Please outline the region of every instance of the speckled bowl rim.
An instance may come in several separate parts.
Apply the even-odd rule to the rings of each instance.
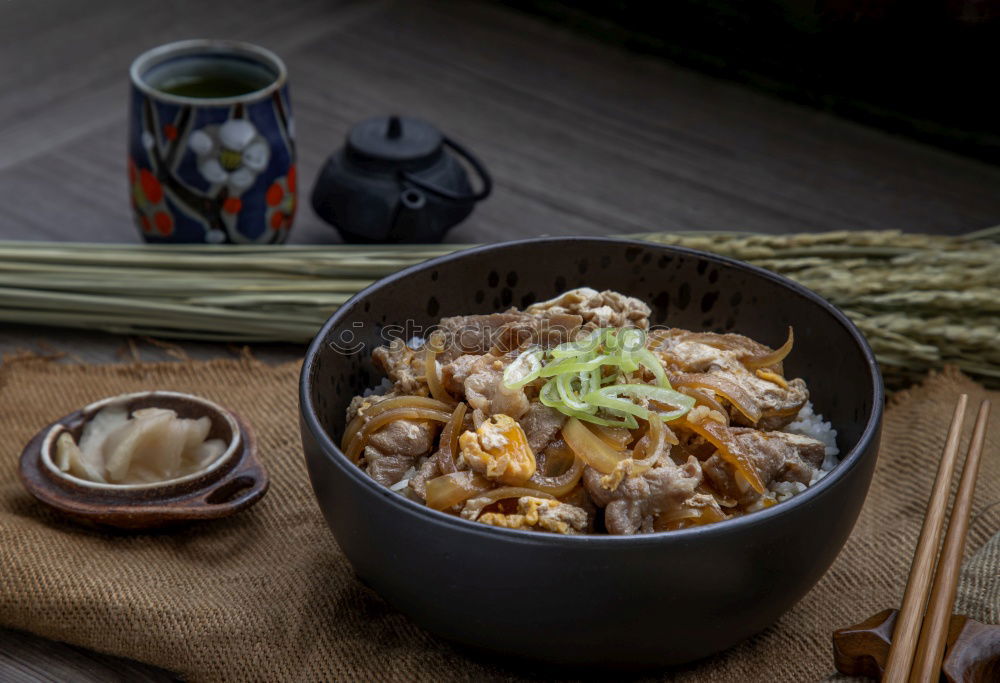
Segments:
[[[50,474],[79,486],[97,490],[121,492],[136,491],[146,491],[175,486],[200,478],[217,470],[234,457],[241,445],[242,440],[240,426],[230,411],[215,403],[199,396],[182,392],[155,390],[129,393],[104,398],[87,405],[80,410],[86,421],[91,420],[102,408],[118,403],[127,403],[135,399],[153,396],[168,396],[200,404],[223,417],[229,426],[232,435],[225,451],[216,458],[208,467],[184,476],[162,481],[142,484],[114,484],[89,481],[64,472],[57,467],[51,458],[56,439],[61,433],[68,430],[68,426],[61,420],[50,428],[40,446],[40,460]]]
[[[765,524],[780,516],[794,515],[799,508],[822,496],[834,495],[833,490],[848,472],[856,468],[871,442],[878,436],[884,410],[884,389],[880,370],[875,356],[863,335],[844,313],[815,292],[783,276],[734,259],[683,247],[629,239],[578,236],[574,237],[546,237],[504,242],[470,248],[413,265],[377,281],[352,297],[329,318],[309,345],[300,374],[300,411],[302,418],[324,453],[356,483],[382,496],[385,502],[401,514],[414,515],[427,521],[453,530],[488,538],[530,544],[587,547],[607,549],[622,545],[649,546],[671,543],[684,544],[695,539],[736,536],[757,525]],[[444,513],[416,503],[377,483],[349,460],[319,422],[311,397],[313,366],[331,329],[350,317],[356,307],[367,297],[388,284],[404,280],[415,274],[477,254],[519,246],[534,245],[540,248],[553,249],[568,243],[615,246],[632,246],[644,249],[660,249],[684,256],[706,260],[724,267],[737,269],[773,282],[810,301],[826,312],[845,329],[862,353],[868,370],[868,381],[872,384],[871,409],[861,436],[833,470],[805,491],[780,504],[737,518],[709,525],[679,530],[622,536],[605,534],[565,535],[491,527]]]
[[[201,107],[222,106],[260,101],[271,96],[287,83],[287,69],[283,61],[273,52],[255,44],[241,41],[217,39],[190,39],[163,44],[150,49],[136,57],[129,69],[130,80],[135,87],[152,99],[173,104]],[[189,55],[214,54],[228,54],[250,58],[273,69],[275,73],[273,80],[266,86],[257,90],[233,96],[210,98],[191,97],[172,94],[156,89],[145,81],[146,72],[170,58]]]

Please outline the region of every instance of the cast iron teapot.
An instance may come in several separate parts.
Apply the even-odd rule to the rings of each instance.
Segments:
[[[440,242],[447,230],[468,216],[476,203],[489,195],[492,185],[490,176],[479,160],[463,147],[426,122],[412,118],[390,116],[369,119],[357,124],[349,131],[345,145],[329,158],[317,179],[311,197],[312,205],[317,214],[335,227],[346,242],[380,242],[403,243]],[[481,189],[475,192],[460,157],[479,175]]]

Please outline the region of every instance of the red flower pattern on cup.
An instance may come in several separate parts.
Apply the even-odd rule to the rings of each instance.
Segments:
[[[139,167],[132,158],[128,158],[128,172],[131,188],[131,201],[137,215],[140,227],[144,233],[155,234],[165,237],[171,235],[174,230],[174,221],[168,210],[165,200],[165,194],[161,183],[149,169]]]
[[[276,179],[269,187],[265,195],[267,207],[267,224],[275,231],[290,229],[293,221],[296,208],[296,168],[292,164],[287,175]]]
[[[242,209],[242,200],[237,197],[228,197],[223,204],[222,210],[227,213],[235,215],[239,213]]]

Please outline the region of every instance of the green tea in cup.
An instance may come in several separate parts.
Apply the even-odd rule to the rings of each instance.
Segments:
[[[257,64],[238,60],[200,59],[187,59],[186,63],[151,74],[147,81],[151,87],[165,94],[191,98],[222,98],[237,97],[265,89],[276,79],[273,73]]]

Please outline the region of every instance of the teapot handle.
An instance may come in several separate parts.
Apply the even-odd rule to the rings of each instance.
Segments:
[[[453,149],[456,154],[465,159],[479,177],[482,186],[480,190],[471,194],[459,194],[451,191],[428,183],[409,173],[404,171],[400,173],[401,178],[406,182],[427,192],[447,200],[459,202],[475,202],[483,200],[492,192],[492,178],[481,162],[468,149],[446,136],[443,139],[443,144]]]

